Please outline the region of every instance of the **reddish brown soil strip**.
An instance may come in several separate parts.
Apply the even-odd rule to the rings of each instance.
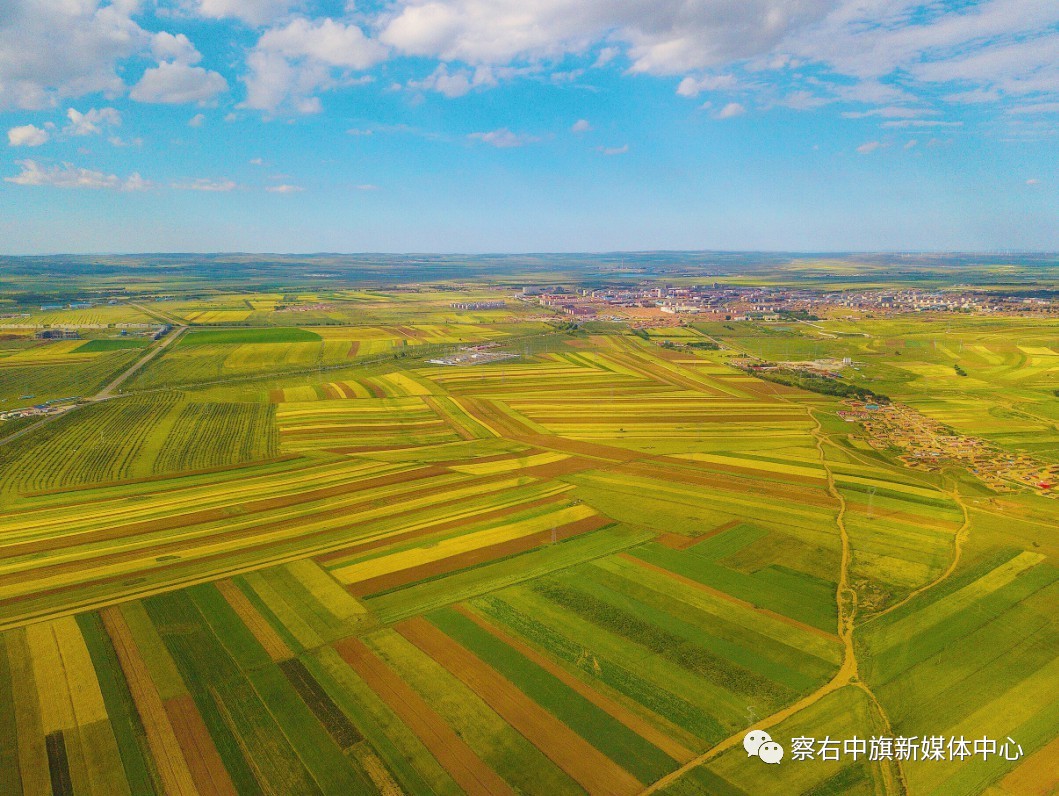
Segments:
[[[695,753],[671,738],[641,717],[624,706],[592,688],[536,650],[463,606],[457,605],[454,609],[546,671],[596,706],[680,763],[684,763],[695,757]]]
[[[696,469],[702,469],[710,472],[729,473],[739,476],[744,476],[760,481],[768,479],[791,484],[802,484],[819,487],[826,482],[826,475],[822,469],[819,477],[776,472],[767,470],[767,463],[763,463],[763,468],[756,468],[684,459],[675,459],[686,469],[690,463]]]
[[[156,687],[135,644],[130,630],[118,607],[107,607],[99,612],[119,660],[145,731],[146,738],[167,796],[197,796],[198,792],[186,761],[180,751],[180,745]]]
[[[626,553],[618,553],[620,557],[645,569],[662,574],[671,579],[683,585],[706,592],[718,598],[739,606],[770,617],[783,623],[820,637],[833,641],[839,640],[836,635],[765,608],[759,607],[727,593],[650,563]]]
[[[216,581],[215,586],[274,662],[280,662],[292,658],[293,654],[285,642],[239,588],[230,580]]]
[[[422,399],[425,405],[429,407],[447,426],[463,440],[471,440],[475,439],[474,435],[468,430],[455,421],[448,412],[441,408],[437,401],[432,397],[423,395]]]
[[[234,543],[253,538],[264,530],[271,532],[310,523],[320,517],[318,513],[297,518],[245,528],[233,533],[219,533],[212,536],[211,541],[227,540],[233,543],[232,549],[196,558],[190,561],[180,560],[150,568],[151,575],[158,576],[186,569],[200,573],[204,567],[235,555],[249,555],[260,549],[269,550],[277,545],[273,542],[263,545],[237,547]],[[62,586],[14,596],[3,602],[11,604],[65,593],[85,588],[87,584],[102,585],[127,582],[135,573],[124,573],[116,575],[80,581]],[[73,561],[34,571],[40,577],[84,569],[84,561]],[[200,542],[181,541],[165,545],[158,544],[152,551],[159,555],[177,553],[196,548]],[[333,537],[335,530],[330,527],[297,536],[297,541],[308,547],[317,539]],[[142,554],[134,551],[95,558],[96,563],[104,562],[111,564],[139,558]],[[364,502],[337,511],[323,512],[333,519],[341,516],[354,515],[363,510]],[[438,524],[422,532],[427,534],[466,523],[466,518]],[[395,512],[387,518],[393,521],[405,515],[426,511],[423,506],[408,512]],[[0,583],[21,582],[20,573],[0,577]],[[502,479],[510,474],[500,474],[480,480],[479,484]],[[419,493],[420,496],[435,492],[443,492],[452,486],[447,485]],[[446,501],[432,506],[431,510],[455,501]]]
[[[180,528],[203,523],[222,521],[230,517],[230,505],[172,515],[167,517],[128,523],[93,532],[60,536],[3,547],[3,555],[12,557],[44,552],[72,546],[98,543],[135,535]],[[406,482],[432,478],[448,472],[445,468],[427,466],[422,468],[361,480],[341,483],[279,497],[253,500],[240,504],[242,516],[295,506],[329,498]]]
[[[334,647],[346,662],[413,732],[450,775],[457,785],[472,796],[515,796],[515,792],[490,768],[469,747],[426,702],[378,658],[364,643],[352,637],[335,643]]]
[[[518,475],[524,475],[544,479],[550,479],[598,468],[600,462],[573,456],[566,459],[546,464],[527,467],[514,472]]]
[[[49,770],[51,786],[53,796],[74,796],[74,791],[69,766],[65,741],[62,730],[47,734],[45,742],[49,764]]]
[[[343,397],[349,399],[356,398],[356,393],[353,387],[343,382],[336,383],[336,385]]]
[[[360,346],[360,341],[352,341],[349,349],[347,353],[347,358],[352,358],[356,356],[359,350]]]
[[[164,707],[186,760],[193,779],[202,796],[235,796],[237,792],[214,744],[207,728],[192,698],[188,694],[165,701]]]
[[[443,666],[488,704],[495,711],[591,794],[605,794],[609,796],[632,796],[644,788],[638,780],[535,702],[476,656],[422,618],[414,618],[395,625],[395,630]]]
[[[363,737],[299,659],[290,659],[279,664],[279,667],[303,700],[338,746],[344,750],[349,749],[361,741]]]
[[[669,532],[665,532],[658,535],[654,541],[668,548],[680,551],[685,550],[702,540],[702,537],[691,537]]]
[[[532,501],[499,508],[476,514],[472,517],[464,517],[435,524],[402,533],[376,538],[316,557],[316,562],[324,564],[372,550],[390,546],[397,543],[465,526],[470,523],[488,522],[528,509],[562,502],[566,499],[562,496],[551,496]],[[439,509],[443,504],[438,504],[433,510]]]
[[[680,534],[668,532],[659,534],[655,541],[669,548],[681,551],[686,550],[698,543],[731,529],[741,524],[741,520],[736,519],[722,524],[701,535],[695,536],[687,536]]]
[[[681,460],[682,469],[674,469],[663,464],[646,461],[628,463],[618,470],[664,482],[713,487],[730,492],[743,493],[750,496],[761,497],[768,495],[804,504],[823,507],[834,507],[834,501],[820,483],[802,486],[766,481],[759,478],[746,478],[732,474],[710,474],[701,470],[693,472],[686,469],[687,461]]]
[[[532,550],[550,541],[554,535],[550,529],[501,543],[469,551],[436,561],[412,567],[354,583],[346,587],[354,597],[361,598],[391,590],[430,578],[452,573]],[[560,541],[595,530],[613,522],[608,518],[597,515],[555,528],[554,539]]]

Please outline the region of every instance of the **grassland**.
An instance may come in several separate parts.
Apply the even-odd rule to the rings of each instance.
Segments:
[[[839,420],[836,399],[753,378],[727,364],[736,351],[774,359],[851,356],[859,364],[848,375],[969,433],[1049,458],[1059,447],[1049,401],[1055,329],[1026,321],[952,319],[947,338],[926,318],[786,324],[712,324],[634,335],[616,324],[562,334],[521,307],[464,314],[452,301],[496,298],[501,288],[445,284],[407,288],[306,286],[243,292],[231,289],[144,305],[191,327],[111,398],[77,409],[0,450],[0,793],[543,794],[1019,794],[1054,791],[1059,714],[1059,563],[1055,501],[1031,493],[994,494],[966,471],[919,472],[864,444],[859,426]],[[1013,761],[790,760],[793,737],[957,735],[1017,739],[1025,754]],[[100,339],[41,344],[22,338],[3,341],[0,369],[27,374],[59,393],[85,394],[144,353]],[[517,358],[471,368],[430,365],[427,352],[470,342],[504,342]],[[740,740],[750,726],[766,728],[789,752],[778,768],[747,757]],[[662,347],[704,336],[723,342],[720,350]]]

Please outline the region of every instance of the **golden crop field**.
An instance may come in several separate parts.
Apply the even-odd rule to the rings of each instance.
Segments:
[[[82,340],[35,345],[10,340],[0,371],[64,369],[89,398],[102,388],[103,359],[118,372],[152,354],[115,390],[0,445],[0,793],[123,794],[711,794],[1021,794],[1054,792],[1059,713],[1059,567],[1055,501],[1039,490],[994,491],[967,468],[912,469],[837,413],[849,408],[840,398],[756,377],[731,365],[738,353],[786,359],[849,355],[863,362],[847,380],[872,386],[961,432],[1046,458],[1056,455],[1055,410],[1044,394],[1059,366],[1054,325],[960,318],[946,338],[920,318],[821,322],[821,326],[703,323],[633,334],[627,327],[510,322],[524,307],[466,317],[452,309],[454,288],[422,285],[416,292],[368,289],[217,294],[156,304],[185,325],[168,343],[132,351],[78,352]],[[794,758],[799,742],[855,738],[915,738],[915,754]],[[992,738],[1020,746],[1018,757],[922,759],[931,737]],[[778,768],[746,755],[741,741],[749,728],[765,729],[787,752]],[[448,366],[427,361],[468,344],[516,355],[482,364]],[[300,304],[330,318],[330,324],[276,321]],[[503,293],[482,286],[458,298],[485,301]]]

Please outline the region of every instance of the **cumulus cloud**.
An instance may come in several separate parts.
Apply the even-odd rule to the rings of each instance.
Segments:
[[[740,116],[746,113],[746,108],[741,104],[737,102],[732,102],[727,104],[719,111],[715,114],[715,118],[720,119],[728,119]]]
[[[122,92],[123,82],[117,71],[119,61],[145,48],[150,37],[131,17],[138,5],[131,0],[119,0],[106,4],[96,0],[61,2],[57,0],[5,0],[0,6],[0,108],[13,107],[40,109],[53,106],[65,97],[76,97],[99,92],[112,95]]]
[[[185,34],[174,35],[167,32],[159,32],[151,38],[151,52],[158,61],[173,61],[181,63],[192,64],[199,62],[202,56]]]
[[[356,25],[348,25],[328,18],[314,21],[298,18],[285,25],[270,29],[263,34],[248,57],[249,74],[245,78],[247,94],[243,107],[272,112],[284,107],[303,113],[319,112],[321,105],[316,93],[354,82],[352,72],[368,69],[383,60],[387,53],[386,47],[367,37]]]
[[[130,92],[130,98],[143,103],[167,104],[205,103],[228,90],[227,80],[218,73],[184,63],[167,61],[146,70],[139,81]]]
[[[266,24],[286,14],[293,8],[301,4],[291,0],[198,0],[195,9],[201,16],[209,18],[235,18],[251,25],[261,25]]]
[[[193,128],[197,128],[201,127],[204,123],[206,118],[204,114],[198,113],[191,117],[188,121],[188,126]]]
[[[735,76],[727,74],[709,75],[699,77],[686,76],[677,86],[677,95],[688,97],[694,97],[705,91],[730,91],[740,87],[740,82]]]
[[[414,89],[435,91],[447,97],[452,98],[463,96],[476,88],[495,86],[498,82],[493,67],[480,66],[473,70],[467,69],[458,69],[451,72],[446,64],[440,64],[429,76],[422,80],[413,80],[408,82],[408,87]]]
[[[591,124],[585,119],[580,119],[572,125],[571,130],[574,133],[583,133],[591,131],[593,129]]]
[[[871,154],[878,149],[882,144],[878,141],[870,141],[862,144],[856,148],[856,152],[863,155]]]
[[[882,85],[876,81],[896,78],[903,81],[905,90],[930,91],[931,84],[950,83],[961,88],[946,98],[956,102],[991,102],[1006,96],[1025,96],[1042,92],[1052,94],[1059,92],[1059,30],[1059,5],[1028,0],[987,0],[979,3],[955,4],[931,3],[920,0],[842,0],[822,22],[794,32],[783,45],[792,56],[824,64],[838,74],[854,77],[867,84]]]
[[[606,156],[613,156],[626,154],[629,150],[629,146],[627,144],[619,147],[605,147],[601,146],[597,148],[597,151]]]
[[[233,190],[238,187],[236,183],[229,179],[225,178],[217,180],[206,178],[197,178],[195,179],[172,183],[173,188],[179,190],[186,190],[206,192],[228,192]]]
[[[17,161],[22,170],[17,176],[5,177],[5,181],[24,186],[49,186],[63,188],[105,189],[125,191],[141,191],[151,187],[151,183],[135,173],[123,179],[117,175],[76,167],[69,163],[64,163],[49,167],[44,166],[33,160]]]
[[[289,184],[282,184],[278,185],[265,187],[266,192],[281,194],[287,194],[301,192],[305,189],[300,186]]]
[[[104,127],[120,126],[122,122],[121,113],[114,108],[110,107],[91,109],[83,113],[71,107],[67,111],[68,124],[62,129],[65,134],[75,136],[82,136],[99,134]]]
[[[1031,178],[1026,180],[1026,185],[1031,186],[1038,185],[1040,182],[1040,180],[1035,178]]]
[[[7,134],[10,146],[15,147],[23,146],[32,147],[40,146],[48,141],[50,137],[48,131],[30,124],[9,129]]]
[[[658,74],[674,74],[768,52],[792,29],[823,16],[831,5],[830,0],[665,0],[615,3],[610,0],[549,0],[533,3],[516,0],[409,0],[387,21],[380,34],[380,39],[405,53],[473,64],[497,64],[558,58],[571,53],[586,53],[602,40],[623,46],[631,61],[631,71]],[[608,59],[617,54],[607,50]]]
[[[511,148],[520,147],[537,140],[535,137],[515,133],[506,127],[491,131],[471,133],[468,138],[472,140],[481,142],[497,148]]]

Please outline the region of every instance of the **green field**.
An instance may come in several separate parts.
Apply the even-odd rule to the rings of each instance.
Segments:
[[[711,322],[633,331],[611,321],[575,328],[512,296],[518,286],[567,273],[546,259],[518,273],[419,281],[392,275],[320,284],[302,267],[210,285],[208,267],[164,278],[147,265],[128,266],[137,301],[80,311],[102,324],[164,322],[186,328],[171,346],[103,331],[93,339],[44,342],[21,330],[0,338],[0,410],[57,397],[83,396],[77,408],[0,446],[0,793],[196,794],[746,794],[1018,795],[1059,789],[1059,547],[1056,502],[1033,490],[993,492],[965,468],[909,469],[889,450],[871,448],[860,424],[839,419],[840,399],[756,378],[730,364],[737,353],[784,361],[851,357],[843,379],[891,396],[958,432],[1048,461],[1059,459],[1057,324],[1041,318],[930,314],[798,322]],[[794,738],[932,737],[1015,739],[1023,753],[1012,760],[793,759]],[[870,263],[799,260],[772,269],[728,275],[729,283],[890,284]],[[489,364],[450,368],[427,360],[466,344],[490,342],[519,356]],[[765,728],[787,751],[779,767],[747,756],[740,741],[750,727]],[[103,400],[87,401],[142,356],[158,353]],[[452,303],[503,299],[503,310],[459,311]]]

